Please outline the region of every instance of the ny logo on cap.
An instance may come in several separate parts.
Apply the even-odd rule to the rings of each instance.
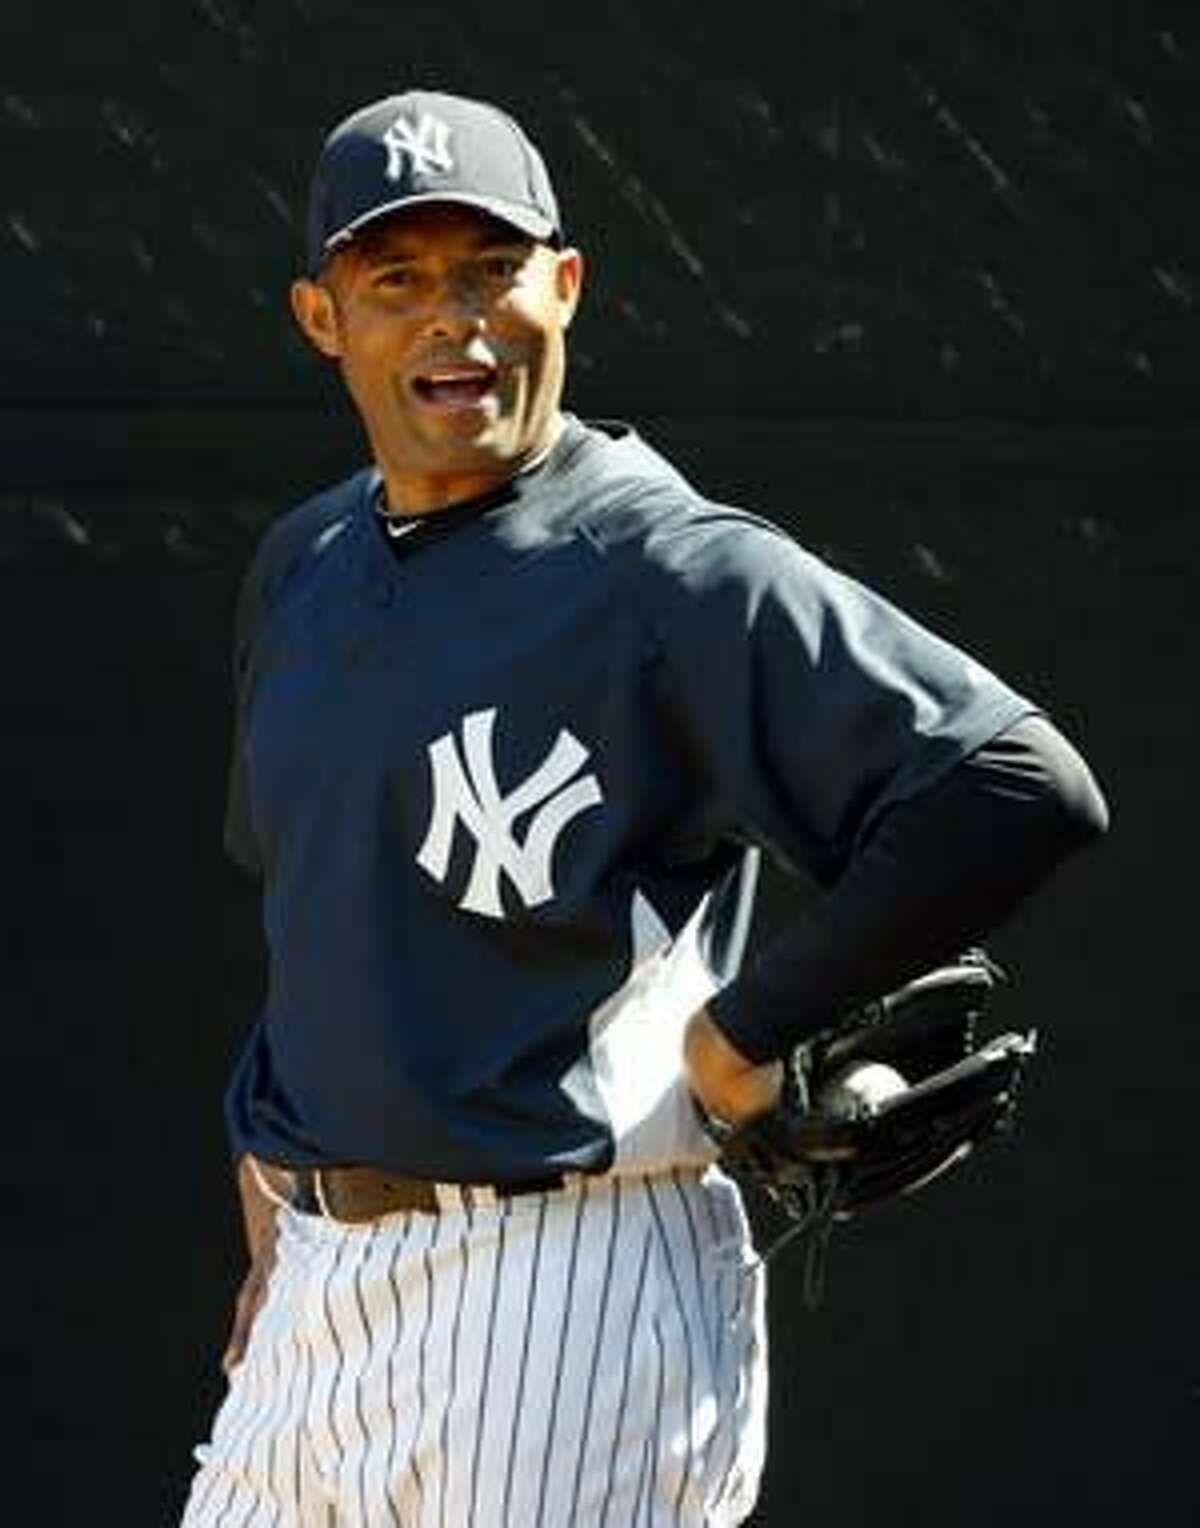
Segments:
[[[410,158],[414,174],[422,175],[435,171],[447,174],[454,170],[454,162],[449,151],[450,129],[446,123],[428,111],[424,111],[415,119],[399,115],[383,135],[382,141],[388,152],[388,161],[385,173],[389,180],[396,182],[402,179],[405,155]]]

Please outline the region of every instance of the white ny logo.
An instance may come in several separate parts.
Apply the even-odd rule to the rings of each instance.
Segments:
[[[414,174],[427,174],[435,170],[447,174],[454,170],[454,162],[449,151],[450,129],[445,122],[428,112],[422,112],[415,122],[406,116],[399,116],[383,134],[382,141],[388,151],[388,162],[385,173],[389,180],[398,181],[402,178],[405,155],[410,157]]]
[[[552,900],[551,859],[558,836],[575,816],[604,799],[595,775],[574,778],[590,752],[564,729],[540,766],[508,795],[502,798],[495,777],[492,742],[495,708],[468,714],[461,723],[463,757],[452,734],[448,732],[428,746],[435,799],[428,831],[416,860],[439,883],[446,878],[456,828],[460,822],[476,841],[476,854],[468,886],[458,905],[464,909],[498,919],[503,917],[499,879],[504,872],[529,908]],[[513,824],[520,815],[538,807],[521,844],[513,837]]]

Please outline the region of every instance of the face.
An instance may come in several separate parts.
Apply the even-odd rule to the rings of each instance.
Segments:
[[[565,333],[577,305],[583,262],[576,250],[556,250],[473,208],[436,203],[410,209],[369,229],[331,259],[318,281],[300,280],[292,288],[293,311],[304,332],[323,354],[336,359],[364,424],[393,508],[427,510],[470,497],[504,481],[550,444],[558,427],[565,368]]]

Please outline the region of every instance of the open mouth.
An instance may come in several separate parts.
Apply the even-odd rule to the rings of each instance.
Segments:
[[[414,378],[413,389],[422,400],[433,405],[448,408],[463,408],[477,406],[493,391],[497,378],[496,368],[477,364],[465,364],[436,369]]]

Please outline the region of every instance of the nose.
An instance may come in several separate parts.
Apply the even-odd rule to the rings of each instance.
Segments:
[[[451,272],[437,286],[431,297],[426,328],[431,335],[454,337],[475,332],[482,327],[486,306],[478,284],[466,272]]]

